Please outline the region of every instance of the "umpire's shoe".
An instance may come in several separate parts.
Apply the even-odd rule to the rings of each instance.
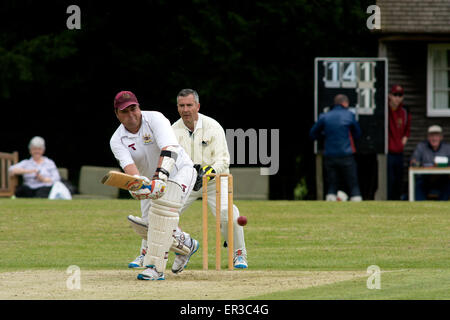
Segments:
[[[191,244],[190,253],[186,255],[182,255],[177,253],[172,266],[172,272],[176,274],[182,272],[187,265],[191,256],[198,250],[199,246],[199,242],[196,240],[192,238],[191,240]]]

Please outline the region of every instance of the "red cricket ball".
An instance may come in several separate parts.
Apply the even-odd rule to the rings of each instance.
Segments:
[[[239,216],[237,219],[237,223],[241,226],[245,226],[247,223],[247,217],[245,216]]]

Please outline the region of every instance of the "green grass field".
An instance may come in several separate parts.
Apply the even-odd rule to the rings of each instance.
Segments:
[[[288,287],[258,294],[253,291],[238,298],[251,299],[450,299],[450,205],[445,202],[389,202],[333,203],[317,201],[235,201],[242,215],[246,215],[249,221],[245,229],[245,234],[250,269],[243,271],[232,271],[230,277],[249,278],[267,277],[265,271],[274,279],[263,279],[277,282],[277,272],[284,272],[289,275],[306,274],[312,273],[310,286]],[[64,271],[71,265],[78,265],[82,271],[110,270],[114,272],[135,272],[126,270],[127,263],[137,255],[140,240],[129,226],[126,218],[128,214],[139,215],[139,202],[132,200],[78,200],[66,201],[3,199],[0,203],[0,276],[11,272],[32,271],[38,273],[43,270]],[[201,202],[197,201],[181,217],[180,226],[201,242]],[[326,272],[357,272],[359,276],[323,284],[314,284],[314,274],[326,274]],[[365,284],[369,275],[366,271],[371,264],[381,268],[381,290],[369,290]],[[182,279],[188,281],[191,272],[201,271],[201,251],[191,259]],[[210,214],[209,251],[210,269],[214,269],[214,220]],[[226,269],[226,249],[222,249],[222,265]],[[136,283],[134,274],[130,274],[130,284]],[[128,281],[128,274],[124,273],[124,281]],[[174,255],[170,255],[169,268]],[[171,278],[172,283],[178,278]]]

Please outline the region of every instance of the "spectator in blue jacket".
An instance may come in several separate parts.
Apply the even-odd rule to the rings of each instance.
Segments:
[[[356,120],[354,113],[348,110],[349,100],[347,96],[339,93],[334,99],[334,105],[330,111],[321,114],[318,120],[310,130],[310,137],[314,140],[324,137],[324,159],[325,175],[328,188],[326,198],[327,201],[336,201],[338,188],[341,182],[347,187],[350,194],[350,201],[361,201],[362,199],[358,181],[356,162],[354,158],[355,148],[354,139],[358,139],[361,134],[360,126]]]

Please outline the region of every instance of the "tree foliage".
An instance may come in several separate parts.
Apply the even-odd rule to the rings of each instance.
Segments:
[[[78,1],[81,11],[81,30],[67,30],[66,25],[68,1],[16,1],[9,0],[0,5],[4,18],[0,23],[0,102],[10,110],[2,120],[2,133],[13,131],[17,133],[3,147],[19,149],[24,157],[27,140],[39,132],[53,142],[55,160],[74,170],[86,162],[81,155],[75,155],[69,160],[64,157],[70,145],[91,154],[94,164],[103,165],[115,164],[106,143],[118,124],[111,110],[113,96],[120,89],[133,89],[146,107],[164,112],[173,122],[177,117],[174,98],[180,89],[190,87],[199,91],[203,112],[218,119],[225,128],[280,128],[282,141],[281,145],[282,159],[279,175],[271,179],[281,186],[272,192],[274,198],[290,198],[300,176],[292,174],[296,156],[303,155],[302,171],[310,184],[313,180],[312,173],[304,169],[312,164],[312,146],[306,137],[313,120],[314,58],[318,56],[375,56],[377,42],[365,26],[367,1],[336,0],[310,1],[305,0],[217,1],[200,0],[184,1],[156,0],[117,2]],[[85,128],[106,127],[96,134],[98,141],[106,141],[100,146],[88,146],[83,143],[91,133],[80,129],[81,122]],[[20,129],[11,124],[10,118],[18,120],[17,111],[13,106],[26,108]],[[37,118],[41,125],[35,128]]]

